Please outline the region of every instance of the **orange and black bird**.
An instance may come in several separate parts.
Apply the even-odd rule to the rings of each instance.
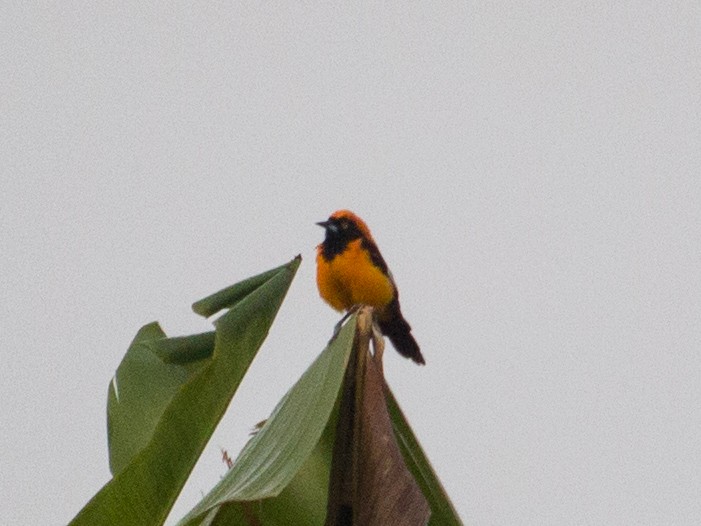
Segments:
[[[325,229],[325,239],[317,248],[317,280],[320,296],[336,310],[343,311],[362,304],[372,306],[375,311],[378,324],[382,333],[388,337],[397,351],[402,355],[411,359],[418,364],[425,364],[420,348],[411,333],[411,328],[401,312],[397,287],[385,262],[365,222],[349,210],[340,210],[333,213],[328,220],[317,223]]]

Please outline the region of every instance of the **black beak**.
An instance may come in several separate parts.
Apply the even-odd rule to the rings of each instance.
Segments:
[[[338,232],[338,226],[336,222],[330,219],[329,220],[315,223],[324,228],[327,236],[330,235],[336,235]]]

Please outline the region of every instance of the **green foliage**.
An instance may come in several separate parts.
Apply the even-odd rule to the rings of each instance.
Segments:
[[[422,449],[391,390],[386,386],[387,405],[395,436],[403,456],[404,460],[429,503],[431,510],[431,517],[428,526],[460,526],[462,523],[451,501]]]
[[[71,524],[76,526],[117,525],[121,526],[162,524],[198,458],[223,414],[266,335],[300,263],[300,257],[291,262],[264,274],[265,279],[257,279],[253,288],[248,280],[227,290],[232,301],[218,304],[230,308],[217,322],[213,350],[201,365],[185,359],[186,365],[158,364],[156,358],[163,333],[155,324],[148,325],[140,331],[118,371],[116,389],[112,386],[109,397],[110,433],[111,462],[115,475],[88,503]],[[194,348],[184,353],[186,357],[199,356],[203,342],[196,336]],[[138,413],[150,399],[156,400],[155,407],[142,418]],[[147,428],[132,440],[128,434],[141,425]],[[115,408],[125,396],[129,406],[120,411]],[[169,345],[165,343],[165,351],[172,350]],[[142,373],[140,364],[149,372]]]
[[[108,416],[108,439],[111,470],[113,474],[121,472],[139,451],[148,444],[164,412],[180,388],[197,374],[206,363],[205,360],[185,361],[187,354],[194,350],[203,349],[199,354],[211,355],[214,348],[215,332],[183,338],[167,338],[156,322],[141,328],[130,346],[109,387],[107,412]],[[181,351],[176,354],[168,354],[172,347]],[[172,361],[162,359],[164,354]]]
[[[430,526],[462,524],[382,376],[381,357],[367,361],[372,317],[361,314],[352,316],[339,333],[279,403],[265,424],[240,453],[231,470],[179,524],[183,526],[256,525],[307,526],[337,523],[326,519],[330,480],[335,481],[334,505],[349,503],[356,510],[364,505],[356,496],[379,502],[386,500],[382,487],[395,487],[392,499],[409,495],[403,488],[412,486],[414,509],[431,505]],[[300,263],[299,257],[289,263],[236,284],[195,303],[193,309],[206,317],[227,309],[215,323],[216,331],[168,339],[156,322],[145,326],[137,333],[109,387],[107,412],[110,465],[114,476],[82,509],[71,525],[158,525],[164,522],[176,498],[264,340]],[[396,441],[391,455],[384,455],[386,444]],[[391,504],[385,511],[377,516],[391,517]],[[425,515],[417,511],[414,515],[421,524]]]
[[[335,405],[351,350],[355,332],[355,320],[353,317],[343,328],[340,333],[320,355],[299,380],[281,400],[263,427],[249,442],[239,455],[231,470],[213,489],[179,524],[191,526],[202,523],[201,519],[207,512],[226,502],[251,502],[278,496],[296,475],[317,446]],[[310,524],[307,516],[303,524]],[[285,524],[291,524],[288,516]]]

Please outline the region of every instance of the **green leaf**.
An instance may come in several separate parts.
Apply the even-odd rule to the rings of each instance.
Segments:
[[[200,526],[251,526],[257,524],[263,524],[267,526],[302,526],[323,525],[325,516],[329,477],[329,461],[335,435],[338,412],[336,406],[318,444],[289,484],[277,497],[252,502],[248,501],[237,501],[226,503],[207,514],[207,519],[200,523]]]
[[[206,524],[203,520],[212,510],[225,503],[234,501],[245,502],[236,506],[229,504],[226,513],[234,525],[233,514],[245,517],[246,506],[253,506],[253,502],[279,495],[307,462],[317,446],[336,403],[352,347],[355,331],[355,316],[353,316],[329,345],[279,403],[264,426],[244,448],[228,473],[213,489],[179,524]],[[316,465],[321,462],[327,476],[328,466],[317,456]],[[319,512],[323,518],[325,508],[321,507]],[[211,521],[211,515],[206,518]]]
[[[288,263],[247,279],[243,281],[223,289],[194,303],[192,306],[194,312],[204,317],[209,317],[223,309],[230,308],[243,298],[288,266]],[[297,259],[301,260],[301,256],[297,256]]]
[[[428,526],[462,526],[462,523],[451,501],[440,482],[414,434],[389,387],[385,385],[387,404],[395,435],[406,464],[419,485],[431,508],[431,515]]]
[[[250,364],[263,342],[302,259],[298,257],[288,264],[244,282],[255,282],[255,286],[246,286],[246,294],[239,293],[227,312],[217,321],[213,352],[199,364],[195,359],[208,336],[199,335],[184,345],[185,353],[179,359],[172,343],[158,343],[164,334],[155,324],[144,327],[135,340],[137,348],[148,339],[154,356],[170,356],[173,363],[163,365],[169,373],[162,373],[161,384],[169,387],[156,389],[156,413],[161,413],[154,428],[115,456],[120,468],[115,475],[88,503],[70,524],[78,526],[117,525],[121,526],[162,524],[199,456],[228,405]],[[131,380],[130,375],[118,378],[116,391],[110,391],[111,403],[123,398]],[[155,367],[155,361],[144,351],[135,351],[134,358],[139,357],[149,367]],[[143,392],[145,379],[135,372],[135,391]],[[193,371],[186,370],[188,377],[183,380],[173,367],[191,367]],[[127,365],[124,371],[135,371],[135,367]],[[173,394],[169,402],[164,403],[168,393]],[[183,341],[174,343],[176,349]],[[122,421],[119,425],[130,425]]]
[[[341,397],[338,393],[332,415],[328,420],[323,435],[312,452],[282,492],[273,497],[264,489],[268,484],[280,486],[285,482],[276,478],[276,470],[270,468],[273,464],[286,461],[288,454],[290,463],[288,475],[295,471],[294,464],[302,461],[306,454],[306,448],[297,449],[298,457],[294,458],[294,450],[284,444],[294,441],[284,434],[284,427],[266,439],[254,437],[244,449],[253,458],[247,460],[248,467],[240,463],[244,457],[243,451],[228,475],[180,522],[178,526],[322,526],[325,522],[332,460],[337,442],[337,429],[343,439],[352,435],[353,416],[348,424],[340,423]],[[413,434],[389,388],[385,386],[387,412],[397,443],[410,473],[416,480],[432,510],[432,515],[429,524],[433,526],[458,525],[462,523]],[[284,403],[304,380],[300,380],[278,406],[266,425],[285,414]],[[339,358],[338,375],[345,375],[344,386],[355,373],[348,357],[344,367]],[[358,344],[359,315],[352,318],[357,323],[355,340],[348,335],[347,344]],[[305,402],[311,412],[316,400],[312,396]],[[320,426],[323,419],[311,421],[308,425]],[[371,400],[379,400],[377,384]],[[381,473],[384,460],[375,461]],[[319,366],[320,356],[309,370]],[[351,398],[355,396],[351,385],[342,389],[351,389]],[[359,453],[366,456],[370,454],[366,448]],[[291,425],[289,433],[299,433]],[[331,353],[333,343],[323,354]],[[276,439],[268,445],[264,444],[269,439]],[[292,418],[296,425],[301,420]]]
[[[163,413],[177,391],[199,371],[206,362],[179,360],[182,364],[167,364],[159,355],[168,353],[169,359],[176,360],[175,356],[184,356],[207,345],[210,354],[214,347],[214,332],[185,338],[167,338],[156,322],[143,327],[132,342],[109,387],[107,408],[110,467],[113,474],[120,472],[149,441]]]

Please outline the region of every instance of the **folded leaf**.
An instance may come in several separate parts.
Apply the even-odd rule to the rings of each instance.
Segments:
[[[462,522],[457,513],[451,501],[421,447],[389,387],[385,385],[387,404],[395,436],[408,468],[411,472],[429,503],[431,510],[431,517],[428,526],[462,526]]]
[[[337,399],[355,333],[355,317],[352,317],[340,332],[278,404],[262,428],[246,445],[227,474],[213,489],[180,523],[190,525],[199,523],[208,512],[225,503],[257,501],[279,495],[295,476],[308,459],[317,445],[328,422]],[[229,512],[244,514],[247,505],[243,504]]]
[[[158,323],[152,323],[141,329],[130,346],[109,387],[107,408],[108,424],[108,445],[110,461],[110,468],[113,474],[119,473],[150,440],[163,412],[181,387],[200,371],[205,361],[187,361],[181,358],[194,350],[209,346],[209,355],[214,349],[214,332],[185,338],[166,338]],[[165,362],[159,355],[159,349],[169,348],[177,349],[177,354],[170,350],[171,363]],[[177,340],[177,346],[172,344],[172,340]]]
[[[351,363],[345,378],[333,462],[326,526],[425,526],[431,513],[428,503],[405,463],[395,439],[386,404],[381,359],[383,341],[380,335],[375,340],[376,355],[372,356],[369,351],[369,343],[372,332],[372,317],[362,309],[359,314],[358,331]]]
[[[245,286],[245,294],[239,293],[234,302],[227,303],[230,308],[217,322],[213,351],[201,353],[203,344],[209,336],[198,335],[185,346],[184,359],[178,360],[172,349],[158,349],[159,345],[151,346],[154,356],[167,355],[176,359],[162,365],[171,375],[161,371],[153,376],[166,379],[167,389],[156,388],[153,400],[160,416],[152,430],[127,447],[128,452],[117,454],[115,476],[84,507],[71,524],[91,526],[110,525],[126,526],[137,525],[151,526],[163,523],[178,494],[265,338],[300,263],[299,256],[288,264],[252,279],[256,286]],[[111,404],[119,400],[129,388],[128,377],[118,378],[116,388],[110,391]],[[149,337],[162,337],[162,331],[155,326],[146,326],[135,340],[136,348]],[[154,375],[157,363],[145,351],[138,357]],[[177,386],[175,367],[184,367],[188,376]],[[200,362],[193,359],[200,354],[209,355]],[[136,391],[143,392],[144,385],[140,384]],[[121,420],[120,425],[134,426]],[[113,429],[114,437],[121,433]],[[137,377],[137,384],[145,380]],[[179,360],[186,365],[176,365]]]

